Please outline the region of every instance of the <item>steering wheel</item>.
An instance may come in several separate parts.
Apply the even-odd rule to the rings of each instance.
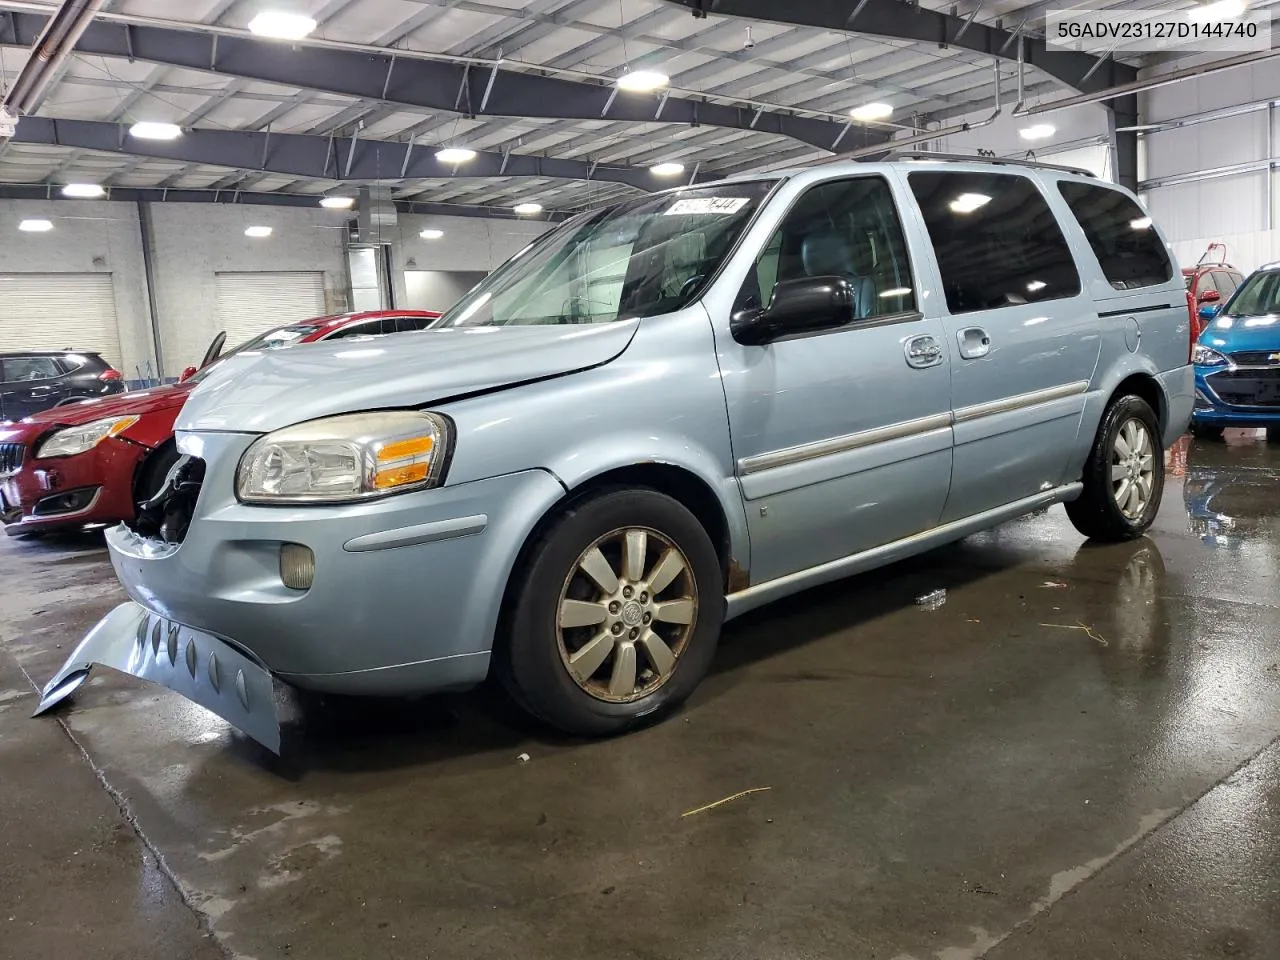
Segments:
[[[688,279],[681,287],[678,296],[682,300],[689,296],[705,278],[705,274],[698,274]]]

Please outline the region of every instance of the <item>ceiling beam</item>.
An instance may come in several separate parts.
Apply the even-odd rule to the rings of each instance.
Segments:
[[[848,0],[789,0],[785,4],[772,0],[664,0],[664,2],[689,9],[694,16],[716,15],[892,38],[964,49],[1016,61],[1020,48],[1012,32],[900,0],[859,0],[852,8]],[[1088,93],[1136,80],[1137,70],[1110,59],[1098,68],[1098,58],[1088,53],[1047,49],[1045,40],[1023,34],[1021,46],[1024,63],[1038,68],[1072,89]]]
[[[54,145],[133,157],[201,164],[262,173],[337,181],[365,182],[408,179],[497,178],[537,177],[618,183],[649,191],[663,186],[646,168],[512,153],[482,152],[466,164],[458,167],[437,161],[434,149],[401,142],[250,131],[192,129],[175,141],[142,140],[129,136],[124,126],[106,122],[29,117],[22,120],[12,141],[16,144]]]
[[[277,193],[258,193],[233,190],[192,190],[149,188],[113,188],[107,197],[107,201],[208,203],[279,206],[315,208],[320,198],[316,195]],[[528,220],[505,207],[439,203],[396,200],[396,207],[403,213],[439,216],[454,216],[509,220]],[[0,184],[0,200],[65,200],[56,189],[49,185]],[[551,211],[540,214],[540,219],[557,222],[567,218],[568,214],[562,211]]]
[[[327,43],[289,45],[227,32],[202,32],[202,25],[159,26],[98,20],[91,24],[77,44],[77,53],[123,58],[395,104],[418,110],[447,111],[473,117],[488,116],[653,122],[659,102],[658,96],[619,93],[610,82],[541,75],[511,69],[426,59],[399,51],[374,52]],[[784,108],[758,109],[750,106],[708,102],[695,96],[671,94],[662,106],[661,122],[746,129],[788,137],[829,150],[845,127],[838,120],[793,114]],[[35,13],[13,12],[5,15],[0,41],[30,46],[48,18]]]

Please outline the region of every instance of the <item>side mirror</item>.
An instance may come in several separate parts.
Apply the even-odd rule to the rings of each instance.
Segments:
[[[735,339],[746,345],[761,345],[791,334],[812,332],[844,326],[855,319],[853,287],[846,279],[835,276],[797,278],[777,283],[768,307],[740,311],[731,318],[731,329]]]
[[[1208,289],[1199,293],[1198,298],[1198,302],[1202,304],[1209,303],[1217,303],[1220,299],[1220,292],[1215,289]]]
[[[1207,304],[1200,307],[1198,314],[1199,319],[1206,323],[1213,321],[1217,316],[1221,309],[1221,305]]]
[[[193,366],[189,366],[183,370],[178,379],[178,382],[185,382],[197,373],[197,368]]]

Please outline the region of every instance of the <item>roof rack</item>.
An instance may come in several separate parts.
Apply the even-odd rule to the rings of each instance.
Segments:
[[[890,152],[884,157],[884,161],[921,160],[1009,165],[1056,170],[1089,177],[1096,179],[1096,174],[1084,168],[1055,164],[1037,160],[961,155],[921,151],[902,150]]]

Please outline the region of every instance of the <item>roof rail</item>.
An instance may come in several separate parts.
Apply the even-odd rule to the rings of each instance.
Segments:
[[[1021,166],[1056,170],[1089,177],[1096,179],[1096,174],[1084,168],[1055,164],[1037,160],[976,156],[905,150],[889,152],[884,160],[888,162],[906,160],[927,160]]]

